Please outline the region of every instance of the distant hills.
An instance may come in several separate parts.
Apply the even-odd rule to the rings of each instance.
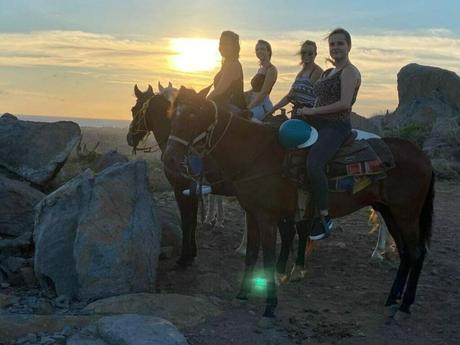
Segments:
[[[34,115],[15,115],[18,119],[22,120],[31,121],[45,122],[68,121],[72,121],[78,124],[82,127],[105,127],[124,128],[128,128],[130,120],[104,119],[82,118],[76,117],[56,116]]]

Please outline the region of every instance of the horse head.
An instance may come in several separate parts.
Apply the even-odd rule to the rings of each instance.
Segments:
[[[132,120],[129,126],[129,130],[127,136],[127,144],[135,149],[139,145],[140,141],[144,139],[150,131],[153,131],[156,139],[159,145],[166,141],[170,131],[170,120],[166,117],[171,104],[163,95],[154,93],[153,89],[150,84],[148,88],[145,92],[140,91],[136,84],[134,90],[136,101],[135,105],[131,108],[132,116]]]
[[[194,90],[181,87],[176,96],[170,113],[171,119],[171,132],[163,158],[164,163],[169,171],[174,171],[179,174],[184,173],[183,169],[186,166],[187,156],[189,152],[204,156],[201,150],[207,143],[208,134],[210,134],[210,129],[216,122],[217,109],[215,103],[205,99],[209,88],[204,89],[197,93]]]

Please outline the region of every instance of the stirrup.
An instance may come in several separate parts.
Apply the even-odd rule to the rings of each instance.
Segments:
[[[199,194],[203,195],[210,194],[212,191],[212,187],[208,185],[202,185],[199,187],[197,186],[194,194],[197,195]],[[182,191],[182,194],[188,196],[190,196],[192,191],[190,188]],[[201,191],[200,189],[201,186]]]
[[[329,220],[330,221],[326,222],[325,217],[319,216],[314,222],[312,230],[309,236],[310,240],[316,241],[317,240],[321,240],[326,238],[329,237],[332,231],[333,227],[333,222],[331,218],[329,216]],[[318,228],[318,227],[321,227],[321,231],[314,231],[319,229]]]

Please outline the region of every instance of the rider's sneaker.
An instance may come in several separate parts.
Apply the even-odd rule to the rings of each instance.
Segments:
[[[323,216],[325,217],[320,217],[316,218],[314,222],[313,227],[309,236],[310,240],[320,240],[325,238],[329,236],[331,232],[333,227],[333,223],[331,218],[328,216]]]
[[[211,186],[207,185],[201,185],[201,195],[211,194],[212,190]],[[182,193],[183,195],[190,196],[192,189],[186,189],[182,191]],[[200,188],[197,186],[194,194],[197,195],[200,193]]]

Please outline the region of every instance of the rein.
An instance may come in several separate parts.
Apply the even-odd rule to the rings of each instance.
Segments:
[[[227,132],[232,122],[234,116],[233,113],[230,113],[230,118],[226,125],[222,134],[216,141],[214,145],[212,145],[212,140],[214,133],[216,127],[218,122],[218,108],[215,102],[211,100],[210,101],[214,108],[214,122],[210,124],[206,130],[199,134],[194,138],[189,141],[183,139],[179,137],[172,135],[169,136],[168,140],[175,141],[187,147],[189,152],[190,151],[195,154],[201,158],[203,158],[210,154],[217,146],[223,138]],[[205,149],[201,152],[197,150],[194,145],[205,139]]]
[[[218,121],[218,108],[215,102],[211,100],[214,108],[214,121],[209,125],[207,129],[189,141],[173,135],[169,135],[169,140],[177,142],[187,147],[187,155],[191,153],[195,154],[203,159],[214,151],[226,134],[232,123],[232,121],[235,115],[230,111],[230,117],[222,133],[212,146],[212,141]],[[248,181],[269,175],[281,173],[281,170],[263,172],[259,174],[254,175],[234,180],[234,178],[239,176],[257,161],[266,151],[265,147],[257,153],[251,163],[234,173],[231,179],[232,183],[236,183]],[[187,172],[182,176],[196,182],[200,186],[206,171],[204,168],[199,176],[198,174],[198,179],[188,171],[188,167],[184,163]],[[206,141],[204,150],[198,151],[194,146],[202,140]],[[206,184],[210,185],[215,185],[229,180],[227,179],[222,179]],[[274,140],[271,140],[266,146],[270,145]],[[178,174],[174,170],[169,172]]]

